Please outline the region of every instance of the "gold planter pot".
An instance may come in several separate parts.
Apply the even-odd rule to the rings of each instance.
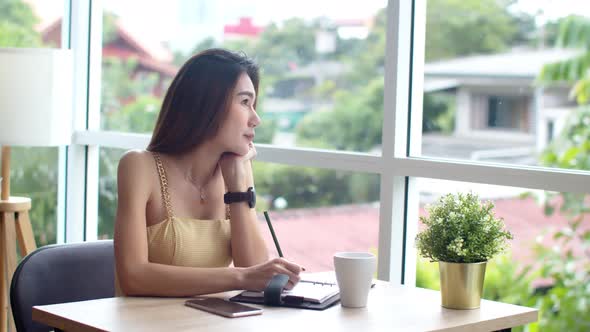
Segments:
[[[475,309],[480,307],[480,302],[483,290],[483,286],[485,275],[485,271],[487,262],[473,263],[461,263],[439,262],[440,280],[441,288],[442,306],[446,308],[455,309]]]

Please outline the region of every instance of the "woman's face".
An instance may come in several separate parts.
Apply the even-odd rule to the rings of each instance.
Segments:
[[[242,73],[239,78],[230,98],[230,103],[227,115],[220,127],[215,139],[223,148],[225,152],[231,152],[240,155],[245,155],[249,150],[255,134],[254,128],[260,123],[260,119],[254,108],[254,104],[256,96],[254,87],[250,78],[246,73]]]

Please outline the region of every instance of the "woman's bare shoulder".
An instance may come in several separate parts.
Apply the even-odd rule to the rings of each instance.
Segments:
[[[125,152],[122,156],[119,161],[119,167],[124,166],[139,167],[146,166],[150,164],[154,163],[153,155],[150,151],[137,149],[129,150]]]
[[[129,150],[124,153],[119,161],[118,170],[119,176],[124,175],[130,175],[134,177],[138,175],[143,175],[150,174],[154,168],[154,160],[153,155],[150,151],[135,149],[137,150]]]
[[[124,153],[119,162],[117,176],[119,199],[122,200],[133,198],[134,199],[143,199],[147,201],[158,184],[157,179],[157,172],[151,152],[143,150],[131,150]]]

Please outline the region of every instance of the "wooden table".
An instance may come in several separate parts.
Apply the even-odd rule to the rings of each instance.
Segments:
[[[359,309],[342,308],[339,304],[323,311],[270,307],[264,307],[263,315],[237,318],[226,318],[184,306],[185,298],[164,298],[130,297],[112,298],[33,307],[33,320],[67,331],[198,331],[294,331],[405,331],[491,331],[507,329],[536,321],[538,313],[536,309],[490,301],[482,300],[481,308],[473,310],[453,310],[441,308],[440,292],[413,287],[392,285],[386,282],[378,281],[376,286],[371,290],[367,307]],[[218,297],[231,297],[239,292],[229,292],[211,295]]]

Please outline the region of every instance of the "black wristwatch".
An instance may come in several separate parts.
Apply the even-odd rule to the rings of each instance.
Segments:
[[[255,191],[253,187],[249,187],[246,192],[227,192],[224,196],[224,203],[229,204],[239,202],[247,202],[250,208],[254,208],[256,203],[256,198]]]

